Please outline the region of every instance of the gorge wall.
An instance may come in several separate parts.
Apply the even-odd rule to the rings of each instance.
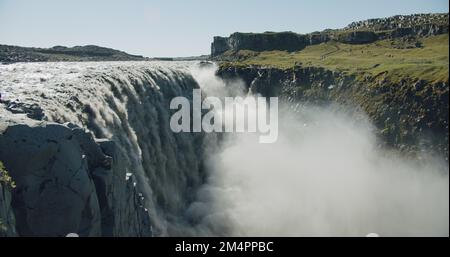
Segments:
[[[409,134],[403,134],[396,130],[417,132],[410,124],[417,118],[427,121],[415,125],[441,134],[448,121],[448,108],[435,104],[448,98],[448,85],[417,81],[413,88],[395,92],[375,78],[367,78],[370,88],[357,79],[323,69],[298,67],[288,70],[258,67],[237,68],[187,62],[111,63],[22,63],[0,66],[0,160],[16,185],[0,182],[0,236],[64,236],[72,232],[82,236],[275,236],[362,236],[375,232],[385,236],[406,235],[448,235],[448,162],[433,155],[432,151],[446,151],[439,144],[447,135],[437,134],[438,138],[423,145],[407,141]],[[184,96],[192,100],[192,90],[200,87],[206,95],[221,97],[229,96],[252,97],[258,94],[281,97],[278,141],[272,144],[258,144],[258,133],[173,133],[169,126],[170,111],[169,102],[174,96]],[[434,158],[413,159],[379,145],[384,142],[412,151],[422,147]],[[387,128],[374,130],[382,136],[377,138],[372,129],[372,119]],[[356,106],[354,114],[336,104]],[[394,86],[411,88],[408,81]],[[399,103],[403,101],[412,103],[404,107]],[[382,101],[393,101],[391,106]]]
[[[382,76],[358,78],[322,68],[296,66],[287,70],[274,68],[251,66],[244,67],[223,65],[218,71],[218,76],[228,79],[242,78],[250,92],[260,94],[264,96],[279,96],[282,101],[296,105],[328,105],[336,103],[354,110],[360,110],[367,115],[377,128],[377,133],[381,139],[380,143],[390,147],[394,147],[411,153],[423,151],[443,155],[448,160],[448,133],[449,87],[448,82],[431,82],[423,80],[404,79],[398,82],[392,82]]]
[[[9,182],[4,181],[7,174],[4,174],[3,165],[0,169],[0,227],[0,237],[10,237],[17,236],[16,228],[15,217],[11,204],[11,190],[12,188]]]

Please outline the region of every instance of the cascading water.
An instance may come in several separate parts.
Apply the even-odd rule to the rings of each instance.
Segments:
[[[92,131],[97,138],[108,138],[115,142],[123,156],[121,165],[129,176],[135,176],[137,190],[144,200],[143,204],[150,216],[153,235],[167,235],[188,234],[192,232],[182,227],[186,226],[183,213],[191,201],[197,187],[203,183],[202,166],[202,134],[172,133],[169,126],[170,111],[168,107],[171,99],[176,96],[188,96],[198,85],[189,73],[189,63],[161,63],[127,62],[125,63],[46,63],[6,65],[0,67],[0,86],[3,99],[10,101],[6,108],[16,112],[25,108],[33,114],[42,108],[45,120],[62,123],[69,122],[80,125]]]
[[[135,215],[130,209],[136,207],[120,197],[116,197],[116,229],[114,235],[148,235],[142,231],[148,229],[154,236],[177,235],[347,235],[363,236],[369,233],[378,233],[382,235],[448,235],[448,166],[437,159],[426,158],[419,163],[379,150],[369,122],[354,121],[350,116],[338,114],[328,108],[301,108],[295,112],[290,108],[281,109],[279,121],[280,131],[278,142],[271,144],[259,144],[254,133],[227,134],[217,137],[213,134],[197,133],[172,133],[169,124],[170,115],[169,102],[175,96],[192,97],[192,89],[200,87],[206,95],[246,97],[245,86],[239,81],[225,81],[215,76],[216,67],[201,67],[193,62],[115,62],[111,63],[54,63],[16,64],[0,66],[0,93],[8,102],[0,114],[26,113],[29,117],[62,123],[70,122],[88,129],[98,138],[109,138],[117,144],[121,158],[120,166],[128,177],[115,178],[115,190],[125,190],[124,181],[132,181],[140,200],[137,207],[142,207],[150,220],[149,224],[138,224],[137,230],[130,219]]]

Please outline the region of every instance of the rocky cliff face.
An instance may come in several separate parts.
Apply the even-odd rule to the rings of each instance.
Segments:
[[[278,50],[293,51],[297,51],[302,49],[306,46],[310,44],[312,39],[309,35],[302,35],[291,32],[281,32],[279,33],[267,32],[265,33],[233,33],[229,38],[215,37],[211,47],[212,49],[211,56],[214,57],[219,55],[229,50],[236,51],[242,50],[265,51]],[[321,39],[315,38],[318,43]]]
[[[369,30],[373,31],[392,30],[402,28],[408,28],[422,26],[427,24],[444,25],[448,25],[448,13],[437,13],[433,14],[424,14],[402,15],[398,15],[390,17],[384,18],[372,19],[361,21],[354,22],[348,25],[345,29],[350,30]]]
[[[12,175],[18,186],[13,191],[13,200],[12,204],[17,220],[17,229],[20,235],[27,236],[63,236],[74,231],[84,236],[90,236],[101,235],[101,219],[99,201],[93,180],[94,174],[98,173],[95,167],[88,167],[88,149],[82,149],[81,142],[88,143],[94,143],[93,139],[88,137],[82,140],[83,133],[77,133],[69,127],[57,124],[41,124],[33,122],[27,123],[22,122],[6,121],[1,119],[2,126],[0,140],[0,158],[5,161],[5,165],[12,171]],[[91,153],[90,162],[103,162],[106,156],[95,156]],[[108,172],[112,174],[109,166]]]
[[[404,150],[411,153],[422,151],[441,154],[448,160],[448,133],[449,87],[448,82],[429,82],[422,80],[402,80],[398,82],[387,81],[383,76],[358,78],[320,68],[308,67],[298,67],[288,70],[283,70],[274,68],[254,67],[224,67],[218,71],[218,75],[225,78],[239,78],[243,79],[249,91],[267,96],[279,96],[282,101],[294,103],[326,105],[336,103],[345,106],[349,106],[356,110],[361,110],[368,115],[378,129],[377,133],[385,145]]]
[[[17,236],[15,217],[11,203],[11,187],[2,181],[0,181],[0,237],[10,237]]]
[[[287,51],[299,51],[309,45],[314,45],[334,40],[344,43],[353,44],[364,44],[374,42],[378,40],[398,38],[407,36],[418,37],[437,35],[448,33],[448,14],[431,14],[427,15],[419,15],[397,16],[381,19],[375,19],[353,23],[343,29],[333,30],[328,30],[303,35],[290,32],[241,33],[236,32],[227,37],[215,37],[211,45],[211,57],[217,59],[227,51],[236,52],[240,50],[263,51],[270,51],[274,50]]]
[[[316,35],[302,35],[291,32],[284,32],[276,33],[272,32],[258,33],[239,33],[237,32],[232,34],[228,38],[222,37],[214,37],[214,40],[211,46],[211,57],[216,57],[228,51],[250,50],[255,51],[269,51],[274,50],[297,51],[313,43],[317,44],[328,40],[328,37],[323,37]]]
[[[14,210],[17,233],[22,236],[64,236],[70,233],[76,233],[81,236],[98,236],[131,235],[152,236],[150,225],[148,213],[144,208],[134,184],[134,179],[126,179],[126,170],[121,163],[125,161],[116,147],[114,142],[106,139],[97,140],[89,133],[77,126],[69,123],[63,124],[36,121],[22,116],[5,119],[8,115],[3,112],[0,121],[0,159],[5,160],[5,164],[10,170],[16,184],[14,189],[6,190],[6,197],[12,192],[12,202],[9,198],[10,211]]]
[[[192,97],[192,89],[198,86],[185,66],[177,64],[173,66],[144,63],[72,63],[17,64],[0,66],[2,101],[0,105],[0,157],[18,187],[10,190],[1,189],[0,218],[5,219],[13,210],[16,221],[17,234],[21,236],[63,236],[69,233],[76,233],[82,236],[140,236],[179,235],[189,233],[184,226],[188,223],[183,213],[194,200],[196,190],[202,183],[202,134],[176,134],[171,132],[169,125],[170,112],[169,101],[175,96]]]

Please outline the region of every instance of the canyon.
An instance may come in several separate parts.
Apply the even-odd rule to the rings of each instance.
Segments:
[[[172,61],[157,61],[97,47],[84,48],[22,49],[0,45],[0,55],[7,63],[0,66],[0,236],[66,236],[74,233],[82,237],[93,236],[147,237],[156,236],[363,236],[374,233],[384,236],[412,235],[448,236],[449,195],[448,160],[449,89],[448,78],[448,14],[424,14],[392,17],[356,22],[344,28],[301,35],[293,32],[236,33],[228,37],[214,37],[209,61]],[[180,110],[171,107],[173,99],[182,98],[186,106],[184,122],[199,108],[199,100],[214,96],[218,103],[228,97],[244,99],[232,105],[256,114],[260,107],[243,104],[261,98],[277,98],[277,140],[266,144],[260,144],[261,131],[192,131],[190,122],[184,132],[171,129],[171,119]],[[217,109],[209,118],[225,116],[233,112],[232,108]],[[104,49],[109,57],[91,57]],[[224,118],[222,126],[234,125]],[[198,112],[196,116],[201,119],[208,113]],[[83,53],[90,48],[94,53]]]

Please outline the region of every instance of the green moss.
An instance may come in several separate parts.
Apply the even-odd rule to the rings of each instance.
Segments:
[[[15,188],[16,186],[15,182],[13,180],[9,175],[6,169],[1,161],[0,162],[0,183],[4,184],[12,188]]]
[[[294,68],[292,64],[296,59],[291,60],[289,55],[278,50],[259,54],[257,62],[253,59],[235,62],[222,63],[220,67],[226,71],[227,66],[246,66],[250,64],[273,67],[281,70],[272,70],[284,75],[289,87],[278,92],[283,96],[302,102],[318,103],[330,101],[352,106],[356,105],[362,109],[378,129],[377,132],[387,145],[396,147],[410,153],[417,153],[421,150],[425,149],[443,154],[448,157],[448,97],[449,93],[448,82],[448,45],[443,46],[442,42],[448,43],[448,35],[433,37],[423,39],[424,48],[412,49],[406,48],[391,50],[403,53],[404,62],[390,63],[381,59],[373,61],[369,59],[354,61],[365,64],[368,68],[358,67],[351,70],[352,66],[342,73],[336,73],[329,77],[323,69],[308,69]],[[309,49],[302,55],[310,54],[310,60],[320,53],[332,53],[337,50],[332,46],[339,45],[336,41]],[[310,73],[298,82],[289,84],[293,75],[305,74]],[[339,59],[343,64],[336,63],[335,70],[341,70],[346,66],[345,58]],[[330,90],[321,85],[346,85],[335,90]],[[430,62],[425,65],[414,64],[413,57],[417,59],[423,58],[422,62]],[[311,67],[324,67],[330,70],[330,66],[320,65],[312,61]],[[292,69],[289,73],[282,69]],[[390,68],[380,69],[383,65]],[[420,51],[433,52],[428,54]],[[426,49],[430,44],[432,49]],[[434,66],[439,68],[431,68],[427,66]],[[308,66],[303,62],[301,66]]]
[[[14,188],[16,187],[15,183],[9,175],[4,166],[2,162],[0,160],[0,185],[3,185],[10,188]],[[6,233],[8,230],[8,228],[0,218],[0,236],[3,236],[3,233]]]
[[[1,219],[0,220],[0,232],[7,232],[8,229],[7,228],[5,224],[4,225]]]

